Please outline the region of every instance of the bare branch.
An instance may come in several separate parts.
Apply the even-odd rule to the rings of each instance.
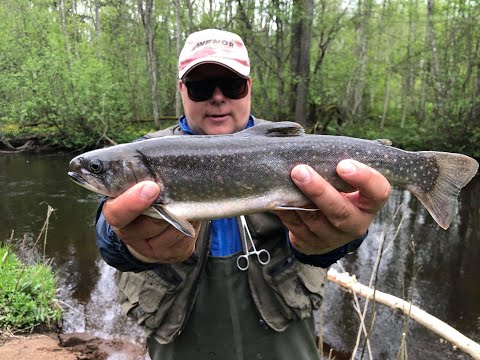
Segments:
[[[471,356],[475,359],[480,359],[480,345],[458,331],[444,322],[416,306],[411,303],[389,294],[368,287],[358,282],[355,276],[352,276],[348,273],[340,273],[334,269],[330,268],[327,275],[327,279],[358,295],[370,300],[375,298],[375,301],[403,313],[459,348],[463,351]]]

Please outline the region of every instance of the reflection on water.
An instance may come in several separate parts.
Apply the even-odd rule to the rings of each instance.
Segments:
[[[0,156],[0,165],[4,170],[0,176],[0,182],[2,189],[0,196],[1,215],[0,220],[0,235],[2,240],[9,239],[13,230],[17,245],[30,248],[26,255],[39,254],[43,251],[43,244],[39,244],[38,249],[31,249],[44,223],[47,212],[47,203],[57,210],[50,216],[45,257],[53,260],[53,265],[58,274],[60,286],[59,296],[64,310],[64,328],[65,332],[87,331],[106,338],[119,337],[142,342],[143,331],[130,321],[119,315],[120,311],[113,282],[113,270],[100,259],[95,243],[93,228],[95,214],[100,196],[75,185],[67,176],[68,162],[74,156],[56,155],[9,154]]]
[[[119,314],[113,277],[114,270],[100,260],[94,239],[93,222],[99,196],[71,183],[66,174],[70,155],[11,155],[0,155],[0,165],[3,170],[0,176],[0,205],[1,209],[0,232],[2,241],[9,238],[13,229],[15,242],[27,246],[35,241],[45,219],[47,208],[43,201],[57,209],[50,219],[45,257],[51,258],[60,279],[60,295],[65,311],[65,331],[88,331],[103,337],[120,337],[142,341],[142,330]],[[368,284],[383,231],[386,233],[386,247],[380,264],[376,286],[380,290],[402,298],[413,299],[414,304],[443,320],[476,341],[480,341],[480,289],[476,276],[480,259],[480,180],[478,176],[461,194],[459,211],[448,232],[439,228],[420,204],[406,192],[394,190],[390,200],[371,227],[368,238],[358,251],[339,262],[345,270],[355,274],[363,284]],[[436,335],[411,320],[405,328],[403,316],[377,304],[374,329],[371,339],[375,359],[390,359],[395,357],[400,346],[401,334],[406,328],[409,357],[413,359],[468,359],[461,352],[453,350],[451,345],[442,343]],[[359,322],[353,307],[352,297],[334,284],[329,284],[323,308],[324,340],[335,348],[348,353],[354,346]],[[395,240],[391,241],[400,221],[402,226]],[[401,215],[392,220],[393,215],[399,206]],[[39,244],[36,251],[41,254],[44,245]]]
[[[459,204],[459,211],[448,231],[443,230],[437,226],[426,210],[407,192],[395,190],[389,202],[381,212],[372,226],[367,240],[355,254],[351,254],[341,261],[339,265],[349,272],[355,274],[363,284],[368,284],[373,266],[382,238],[382,232],[386,231],[386,249],[383,254],[376,283],[377,289],[408,300],[413,299],[413,303],[452,326],[475,341],[480,341],[480,289],[477,276],[480,259],[480,180],[478,176],[460,195]],[[400,348],[402,333],[406,330],[409,357],[413,359],[469,359],[462,352],[453,350],[451,345],[442,343],[437,335],[425,329],[414,321],[405,322],[403,316],[381,305],[377,305],[374,330],[371,336],[372,348],[375,358],[394,358]],[[358,317],[353,308],[352,296],[343,292],[337,285],[330,283],[327,288],[327,300],[323,309],[325,340],[335,348],[347,351],[353,349],[359,325]],[[402,217],[403,222],[397,237],[391,242]],[[402,215],[392,220],[393,215],[399,206]]]

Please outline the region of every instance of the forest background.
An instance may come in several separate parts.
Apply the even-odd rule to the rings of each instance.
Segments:
[[[316,133],[343,134],[366,138],[390,138],[394,145],[414,150],[422,149],[456,151],[480,157],[480,2],[473,0],[342,0],[228,0],[224,1],[176,0],[58,0],[54,1],[2,0],[0,4],[0,138],[4,144],[21,139],[43,138],[47,142],[71,149],[90,148],[110,143],[130,141],[145,132],[171,124],[182,112],[177,86],[177,58],[186,37],[193,31],[213,27],[237,32],[244,40],[251,58],[253,86],[252,112],[255,116],[272,120],[294,120]]]

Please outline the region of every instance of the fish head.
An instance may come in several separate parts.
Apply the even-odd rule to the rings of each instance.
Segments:
[[[111,148],[95,150],[79,155],[70,161],[68,174],[70,179],[79,185],[91,191],[111,197],[116,197],[140,181],[149,180],[155,181],[151,173],[138,158],[134,152],[130,153],[129,149],[124,149],[119,146],[115,146]]]

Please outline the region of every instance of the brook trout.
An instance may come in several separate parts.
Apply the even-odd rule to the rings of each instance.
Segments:
[[[154,204],[145,214],[166,220],[185,234],[193,236],[194,230],[189,221],[229,217],[273,210],[290,209],[312,211],[311,203],[295,185],[289,176],[291,171],[297,164],[308,164],[340,191],[349,192],[355,190],[337,176],[336,167],[342,159],[353,159],[371,166],[385,176],[392,184],[409,191],[418,198],[441,227],[447,229],[453,218],[459,192],[475,175],[479,167],[478,162],[466,155],[431,151],[409,152],[391,146],[382,140],[374,141],[340,136],[306,135],[299,124],[291,122],[261,124],[237,133],[225,135],[167,136],[91,151],[78,156],[71,161],[69,176],[75,182],[92,191],[115,198],[136,183],[145,180],[155,181],[162,191]]]

